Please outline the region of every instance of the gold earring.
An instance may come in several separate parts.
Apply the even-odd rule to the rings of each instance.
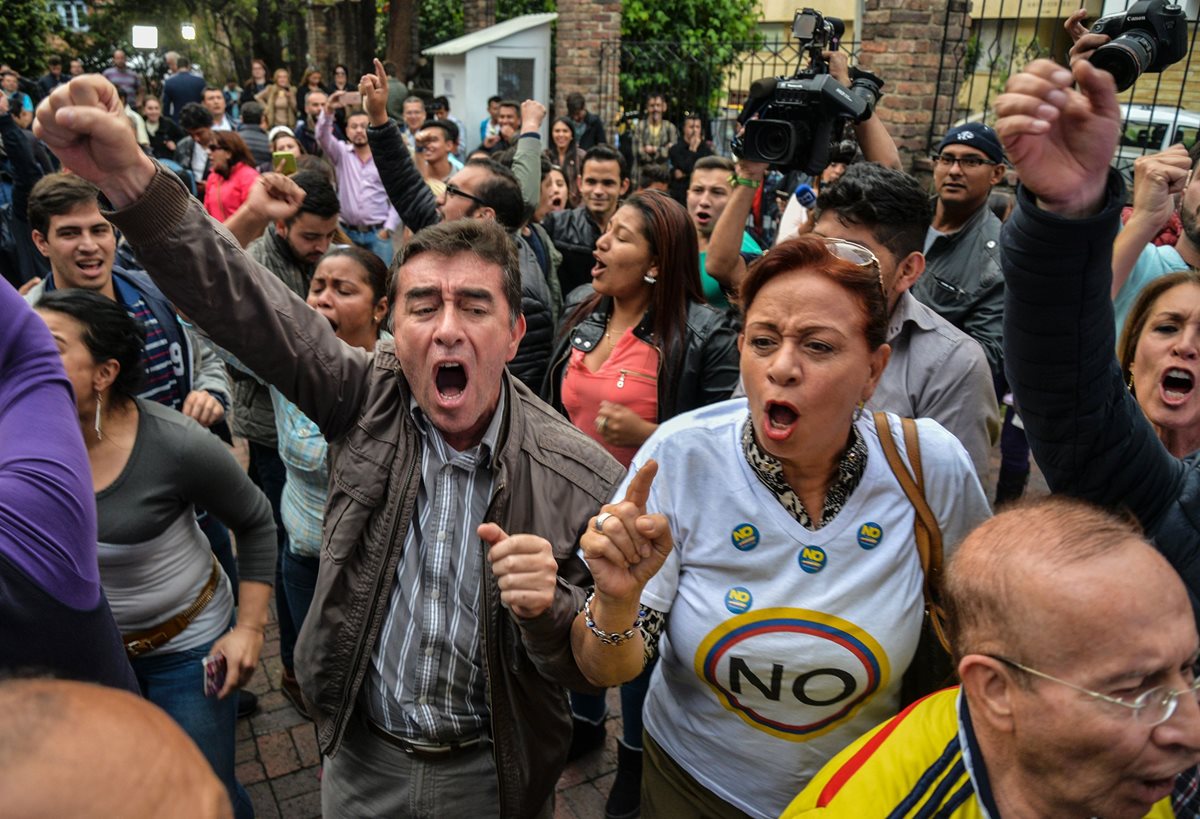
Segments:
[[[857,405],[855,409],[854,413],[852,417],[852,421],[856,422],[861,419],[865,408],[865,400],[860,400]]]
[[[96,403],[94,423],[94,427],[97,438],[97,440],[102,440],[103,436],[101,426],[102,401],[100,393],[96,392]]]

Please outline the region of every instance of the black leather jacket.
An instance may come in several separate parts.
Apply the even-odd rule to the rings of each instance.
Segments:
[[[633,332],[638,338],[659,349],[659,375],[657,385],[657,420],[661,422],[681,413],[727,399],[738,382],[740,373],[736,331],[730,316],[703,303],[693,302],[688,306],[687,327],[683,338],[675,342],[665,354],[654,338],[652,313],[648,312]],[[612,304],[611,298],[604,297],[594,311],[573,326],[561,326],[548,374],[542,388],[541,397],[566,416],[561,397],[561,388],[567,362],[573,349],[590,352],[602,338]],[[564,323],[592,291],[590,285],[575,290],[568,297],[563,307]]]
[[[562,253],[563,259],[557,270],[563,294],[571,294],[575,289],[591,283],[591,271],[595,264],[593,252],[602,232],[584,205],[570,210],[548,213],[540,223],[550,236],[555,246]]]

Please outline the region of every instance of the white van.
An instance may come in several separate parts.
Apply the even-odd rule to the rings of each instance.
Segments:
[[[1174,144],[1181,143],[1190,150],[1200,131],[1200,113],[1169,106],[1142,104],[1121,104],[1122,129],[1118,148],[1113,163],[1125,178],[1127,184],[1132,184],[1133,161],[1142,155],[1161,151]]]

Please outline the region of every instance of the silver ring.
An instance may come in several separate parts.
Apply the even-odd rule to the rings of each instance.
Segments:
[[[604,534],[603,529],[603,525],[609,518],[613,516],[613,513],[609,512],[602,512],[594,519],[593,528],[597,533]]]

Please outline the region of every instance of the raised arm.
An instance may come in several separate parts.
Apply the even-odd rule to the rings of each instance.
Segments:
[[[1112,244],[1118,225],[1123,189],[1119,175],[1108,167],[1121,122],[1112,78],[1086,61],[1076,61],[1071,72],[1047,60],[1038,60],[1009,81],[1006,92],[997,99],[998,131],[1025,185],[1019,190],[1017,208],[1005,227],[1002,257],[1007,286],[1004,334],[1007,370],[1034,455],[1052,490],[1069,493],[1103,505],[1128,507],[1149,531],[1178,496],[1184,470],[1182,463],[1168,454],[1123,383],[1114,352],[1113,312],[1110,297]],[[1080,92],[1070,86],[1077,79]]]
[[[1141,254],[1168,221],[1175,210],[1175,195],[1183,191],[1191,166],[1188,150],[1181,145],[1175,145],[1162,152],[1136,158],[1134,167],[1133,211],[1123,230],[1117,235],[1113,250],[1111,297],[1114,301],[1118,298]],[[1134,287],[1141,287],[1145,282],[1135,282]]]
[[[53,340],[45,324],[6,281],[0,279],[0,553],[34,582],[63,601],[81,609],[94,607],[101,596],[96,548],[97,526],[90,467],[80,432],[77,408]]]
[[[512,163],[512,169],[520,184],[524,203],[530,212],[535,210],[540,202],[541,188],[541,161],[542,145],[540,129],[546,114],[546,107],[536,100],[525,100],[521,107],[522,119]]]
[[[437,201],[424,178],[417,168],[399,130],[398,124],[389,118],[386,107],[388,91],[387,78],[381,62],[375,59],[376,74],[363,75],[359,87],[370,124],[368,138],[375,164],[392,206],[405,226],[414,232],[441,220],[436,208]]]
[[[757,184],[752,186],[740,183],[735,185],[728,201],[710,236],[705,263],[706,272],[727,290],[734,291],[738,289],[746,271],[746,264],[740,253],[746,221],[752,209],[755,196],[765,177],[768,166],[764,163],[738,160],[734,176]]]
[[[95,183],[117,209],[109,218],[121,229],[161,291],[216,342],[266,378],[321,427],[327,438],[336,439],[354,424],[365,389],[370,356],[337,340],[332,327],[269,272],[257,265],[222,226],[211,220],[174,175],[157,165],[137,148],[112,85],[101,77],[88,75],[59,87],[39,106],[35,131],[76,174]]]

